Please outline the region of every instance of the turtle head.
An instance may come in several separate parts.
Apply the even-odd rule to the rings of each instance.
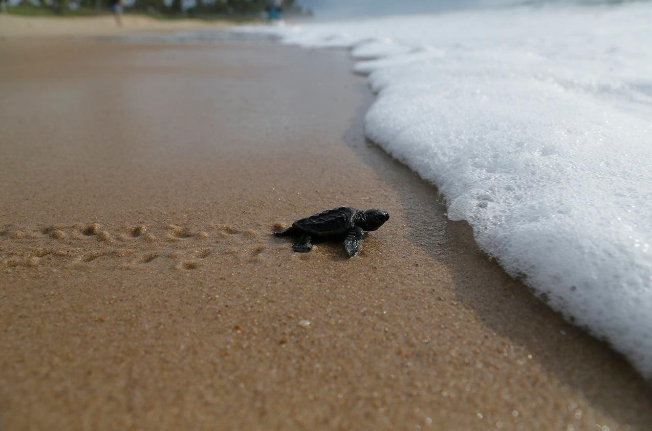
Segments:
[[[366,231],[374,231],[381,227],[389,218],[389,214],[383,210],[375,209],[370,209],[362,212],[361,220],[356,224]]]

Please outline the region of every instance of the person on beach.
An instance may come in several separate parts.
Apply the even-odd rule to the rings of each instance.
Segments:
[[[278,21],[282,20],[282,4],[283,0],[267,0],[266,10],[268,15],[268,21],[271,22]]]
[[[118,27],[122,27],[122,23],[121,16],[123,12],[124,0],[109,0],[109,5],[112,12],[113,13]]]

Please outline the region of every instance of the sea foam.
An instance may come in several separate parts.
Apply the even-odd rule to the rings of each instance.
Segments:
[[[622,352],[647,379],[652,379],[652,111],[652,6],[638,3],[618,6],[572,6],[522,7],[308,25],[275,30],[286,43],[309,47],[348,47],[356,60],[355,72],[366,75],[377,97],[365,118],[367,137],[437,186],[447,201],[449,219],[468,221],[481,248],[500,263],[509,274],[521,277],[557,311]]]

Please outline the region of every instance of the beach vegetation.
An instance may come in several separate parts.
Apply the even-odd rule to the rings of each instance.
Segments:
[[[263,17],[267,0],[127,0],[125,6],[125,14],[147,15],[159,19],[195,18],[209,21],[218,20],[236,22],[243,22],[259,20]],[[109,0],[13,0],[5,3],[4,11],[9,14],[22,16],[39,17],[65,16],[70,17],[84,17],[111,13],[108,7]],[[296,0],[284,0],[284,14],[291,16],[303,16],[308,17],[312,15],[312,10],[303,8]]]

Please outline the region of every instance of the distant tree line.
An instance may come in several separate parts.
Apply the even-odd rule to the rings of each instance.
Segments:
[[[268,0],[136,0],[132,2],[127,0],[126,5],[128,10],[138,11],[147,13],[174,16],[182,15],[193,17],[212,16],[257,17],[264,13]],[[62,13],[67,10],[78,11],[90,11],[88,13],[104,11],[108,8],[110,0],[23,0],[22,4],[28,6],[32,5],[50,9],[57,13]],[[312,11],[297,4],[297,0],[283,0],[283,14],[288,15],[299,15],[308,16],[312,15]],[[5,0],[0,0],[1,4]]]
[[[225,15],[258,16],[264,12],[267,4],[267,0],[195,0],[195,6],[187,8],[188,15],[211,15],[209,14]],[[297,4],[296,0],[284,0],[283,5],[283,10],[285,14],[292,15],[312,15],[311,10],[306,10],[301,6]],[[178,13],[181,9],[181,0],[174,0],[177,4],[175,11]],[[161,0],[143,0],[146,1],[163,1]]]
[[[257,16],[264,12],[267,2],[266,0],[196,0],[192,1],[176,0],[136,0],[132,8],[136,10],[140,10],[150,12],[155,11],[160,13],[173,14],[178,14],[186,12],[190,15],[230,15]],[[283,3],[284,12],[288,14],[297,14],[302,15],[308,13],[294,0],[285,0]]]

